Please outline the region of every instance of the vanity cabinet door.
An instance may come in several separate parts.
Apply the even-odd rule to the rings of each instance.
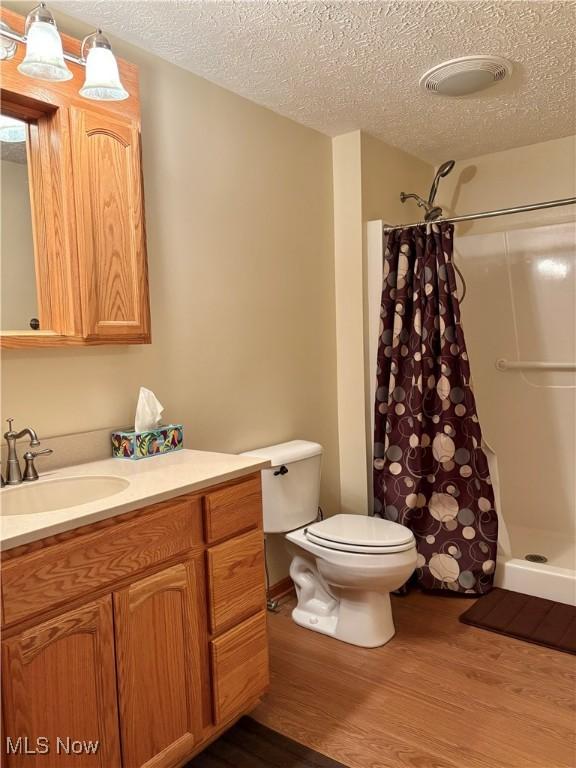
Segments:
[[[86,339],[123,342],[149,342],[149,305],[140,155],[140,138],[138,124],[129,120],[75,107],[70,109],[74,185],[79,261],[79,271],[83,334]]]
[[[204,614],[204,590],[201,554],[191,560],[163,570],[114,593],[117,671],[122,743],[123,764],[128,768],[159,768],[178,764],[186,758],[201,739],[206,695],[210,696],[205,680],[208,650]]]
[[[5,733],[2,752],[9,768],[67,766],[103,768],[120,768],[120,754],[114,652],[114,637],[111,596],[106,596],[20,633],[2,642],[2,689]]]

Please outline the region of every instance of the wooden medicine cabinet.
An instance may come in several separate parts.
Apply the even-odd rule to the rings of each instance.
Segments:
[[[14,143],[0,141],[2,170],[2,208],[0,338],[2,347],[17,348],[104,344],[137,344],[150,342],[150,325],[140,139],[140,109],[137,67],[118,58],[121,79],[130,95],[125,101],[88,101],[78,94],[84,78],[84,67],[70,62],[73,79],[63,82],[49,82],[24,76],[17,69],[25,54],[25,45],[18,45],[14,58],[0,61],[2,115],[14,119],[25,140]],[[24,32],[25,17],[1,8],[0,18],[19,34]],[[65,50],[79,56],[80,42],[61,34]]]

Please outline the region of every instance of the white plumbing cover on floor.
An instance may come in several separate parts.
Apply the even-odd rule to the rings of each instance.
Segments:
[[[350,545],[354,547],[379,548],[395,548],[413,544],[414,537],[411,531],[406,527],[394,522],[375,517],[370,517],[363,515],[339,514],[307,526],[307,532],[315,541],[322,540],[334,544]]]

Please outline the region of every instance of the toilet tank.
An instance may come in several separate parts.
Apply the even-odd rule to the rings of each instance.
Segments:
[[[262,470],[263,517],[264,533],[287,532],[301,527],[317,519],[320,491],[322,446],[317,443],[301,440],[297,440],[248,451],[244,454],[270,460],[272,468]]]

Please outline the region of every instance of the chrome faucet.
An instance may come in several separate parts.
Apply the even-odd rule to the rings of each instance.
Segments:
[[[8,453],[5,485],[16,485],[26,481],[34,480],[38,478],[33,466],[29,469],[29,458],[27,453],[27,471],[24,477],[23,477],[16,449],[16,441],[27,435],[30,439],[30,447],[40,446],[40,442],[35,431],[31,427],[26,427],[18,432],[14,431],[12,427],[13,418],[7,419],[9,427],[8,431],[4,435],[8,448]],[[40,454],[48,453],[52,453],[52,449],[48,449],[31,455],[31,459]]]

